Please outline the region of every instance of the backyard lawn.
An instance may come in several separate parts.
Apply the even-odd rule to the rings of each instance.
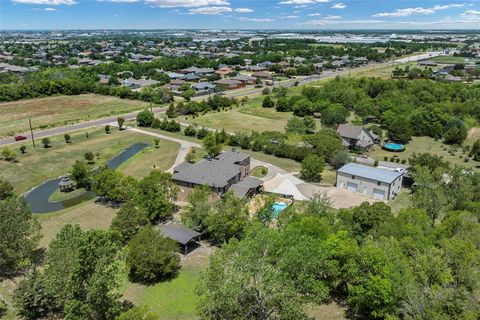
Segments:
[[[127,131],[112,130],[111,134],[105,134],[103,128],[89,130],[87,139],[85,130],[71,134],[72,143],[66,144],[63,136],[51,137],[52,147],[47,149],[40,145],[35,149],[28,144],[27,154],[19,154],[18,145],[9,148],[18,152],[17,162],[13,163],[0,160],[0,176],[14,185],[16,192],[23,193],[46,180],[58,177],[69,172],[72,166],[76,160],[83,160],[85,152],[92,152],[96,154],[94,166],[101,165],[132,144],[142,142],[153,144],[153,139],[147,136]],[[139,175],[144,174],[156,161],[160,169],[166,168],[176,158],[175,146],[168,142],[160,141],[166,154],[162,154],[162,147],[150,154],[148,151],[126,164],[123,169],[130,173],[140,170]],[[153,159],[155,153],[159,156],[158,160]],[[145,168],[140,169],[143,163],[145,163]]]
[[[470,167],[475,167],[480,165],[480,163],[471,160],[468,162],[464,162],[464,159],[469,153],[463,153],[461,149],[446,145],[439,141],[435,141],[433,138],[427,137],[412,137],[412,139],[409,143],[405,145],[406,150],[402,152],[391,152],[384,150],[379,146],[375,146],[374,150],[369,152],[368,156],[377,160],[384,160],[384,156],[389,158],[397,156],[401,160],[406,160],[415,153],[428,153],[443,157],[445,161],[447,161],[455,165],[460,165]]]
[[[0,137],[22,133],[29,129],[28,122],[28,118],[31,117],[34,129],[58,126],[62,126],[78,122],[106,116],[125,113],[145,108],[147,104],[141,101],[127,100],[114,97],[89,94],[88,95],[66,96],[57,96],[17,101],[13,102],[0,103]]]

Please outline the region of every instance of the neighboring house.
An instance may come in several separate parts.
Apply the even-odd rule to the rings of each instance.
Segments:
[[[337,133],[342,137],[342,143],[344,147],[352,148],[359,147],[357,148],[367,149],[371,147],[375,144],[379,142],[379,138],[374,134],[368,130],[363,127],[357,126],[348,123],[346,124],[340,124],[337,129]]]
[[[249,176],[250,166],[250,156],[246,154],[234,150],[232,151],[223,153],[214,158],[207,158],[193,164],[184,162],[174,168],[173,181],[183,188],[193,188],[197,186],[208,185],[216,194],[221,195],[231,190],[239,197],[251,196],[259,192],[262,186],[262,181],[258,179]]]
[[[361,193],[379,200],[390,200],[399,194],[402,185],[403,173],[395,171],[386,170],[354,163],[350,163],[338,169],[336,179],[336,186],[340,189],[347,189],[348,191]]]
[[[192,73],[200,77],[206,76],[210,74],[214,73],[214,69],[208,68],[203,68],[192,67],[188,68],[180,70],[181,73],[188,74],[192,74]]]
[[[221,79],[213,82],[215,83],[215,84],[225,89],[230,89],[228,90],[239,88],[243,86],[243,84],[241,81],[229,79]]]
[[[221,66],[223,67],[219,67],[215,72],[216,73],[223,77],[232,72],[233,72],[233,69],[227,66]]]
[[[200,82],[191,86],[191,88],[195,90],[197,92],[214,92],[216,86],[208,82]]]
[[[168,72],[166,73],[168,77],[172,80],[177,79],[186,79],[186,76],[183,74],[172,72]]]
[[[253,77],[265,79],[272,79],[273,77],[274,76],[270,73],[265,71],[256,71],[258,72],[254,72],[250,75]]]
[[[358,58],[354,58],[354,60],[353,60],[355,64],[366,64],[370,61],[365,57],[356,57]]]
[[[137,89],[152,85],[157,83],[159,82],[154,80],[148,79],[141,79],[127,78],[129,79],[125,79],[122,81],[122,85],[128,87],[132,89]]]
[[[229,79],[239,81],[245,84],[253,84],[255,83],[257,78],[256,77],[240,74]]]

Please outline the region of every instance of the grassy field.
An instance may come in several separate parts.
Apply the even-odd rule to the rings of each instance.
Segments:
[[[78,205],[58,212],[47,214],[39,214],[35,215],[39,220],[42,226],[42,234],[43,236],[40,243],[40,246],[47,247],[49,243],[64,226],[68,224],[78,224],[83,230],[96,229],[107,229],[109,226],[117,210],[109,207],[94,203],[94,200],[90,200]]]
[[[273,108],[263,108],[261,104],[265,96],[262,95],[251,99],[243,106],[231,110],[213,113],[209,113],[195,118],[191,117],[181,118],[181,120],[200,126],[219,129],[224,129],[230,132],[238,132],[249,133],[253,131],[263,132],[264,131],[283,131],[288,121],[292,116],[292,112],[278,112]],[[320,123],[317,119],[317,127],[320,128]]]
[[[476,141],[480,139],[480,127],[475,127],[470,129],[466,140],[465,141],[466,144],[473,145]]]
[[[88,130],[89,138],[86,138],[85,130],[71,134],[72,138],[72,144],[65,144],[63,136],[51,137],[52,147],[47,149],[40,146],[34,149],[28,145],[27,154],[17,155],[18,162],[12,163],[0,160],[0,176],[13,184],[16,192],[24,192],[48,179],[58,177],[68,172],[75,161],[83,159],[85,152],[99,153],[99,158],[95,158],[95,165],[101,165],[107,161],[127,147],[135,143],[142,142],[153,144],[153,139],[147,136],[131,132],[114,130],[109,135],[105,134],[103,129]],[[149,156],[142,160],[141,156],[127,164],[123,169],[130,173],[140,166],[143,161],[151,161],[152,163],[156,160]],[[176,156],[172,150],[174,148],[170,143],[163,142],[165,149],[171,150],[157,163],[166,165]],[[161,155],[161,149],[159,149],[157,154]]]
[[[458,165],[470,167],[475,167],[479,165],[479,163],[472,160],[468,162],[464,162],[464,158],[469,154],[462,152],[461,148],[455,148],[446,145],[439,141],[435,141],[433,138],[427,137],[412,137],[412,139],[409,143],[405,145],[406,150],[402,152],[391,152],[384,150],[377,146],[375,149],[367,154],[372,158],[378,160],[384,160],[385,155],[389,158],[394,156],[398,156],[398,158],[407,160],[414,153],[428,153],[443,157],[445,161],[448,161],[454,165]],[[452,149],[452,155],[450,152]]]
[[[106,116],[125,113],[145,108],[147,104],[140,101],[125,100],[114,97],[89,94],[88,95],[68,96],[58,96],[3,103],[0,103],[0,137],[24,132],[28,130],[28,118],[31,117],[34,129],[66,125],[78,122]]]
[[[432,61],[441,64],[454,64],[465,63],[465,57],[446,56],[439,56],[429,59]]]
[[[141,179],[150,173],[154,169],[165,171],[169,169],[174,163],[180,147],[178,143],[166,140],[160,140],[159,147],[150,146],[144,149],[136,155],[125,162],[118,168],[120,171],[137,179]]]

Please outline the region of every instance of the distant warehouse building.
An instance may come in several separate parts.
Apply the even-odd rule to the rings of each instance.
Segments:
[[[386,170],[354,163],[350,163],[340,168],[337,172],[336,187],[342,189],[346,189],[352,192],[361,193],[379,200],[392,200],[401,190],[403,174],[401,172]]]

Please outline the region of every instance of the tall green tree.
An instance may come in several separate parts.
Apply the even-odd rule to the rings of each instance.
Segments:
[[[10,196],[0,201],[0,276],[11,276],[20,271],[24,270],[32,264],[33,254],[38,245],[41,236],[40,232],[41,228],[37,219],[33,217],[29,206],[23,198],[20,197]]]

